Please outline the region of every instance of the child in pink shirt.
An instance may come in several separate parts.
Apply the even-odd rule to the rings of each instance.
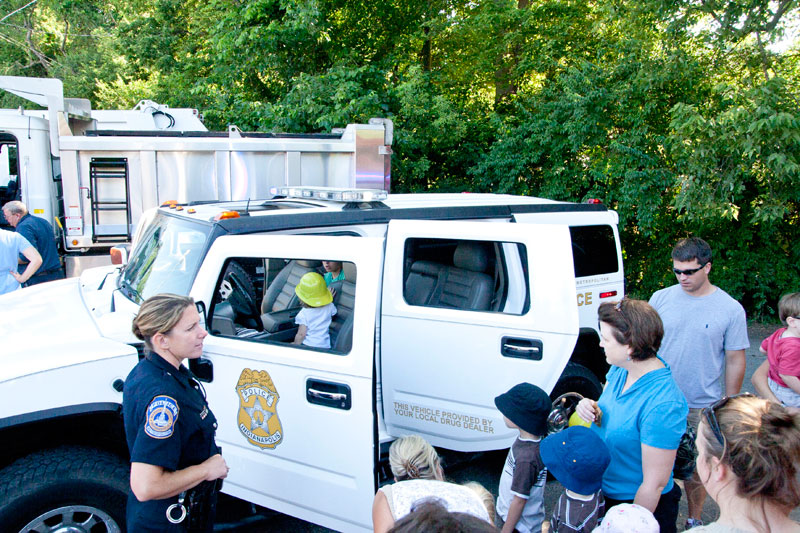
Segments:
[[[790,407],[800,407],[800,293],[790,293],[785,295],[780,299],[778,307],[780,320],[788,327],[780,328],[762,342],[760,351],[767,355],[769,365],[768,384],[770,389],[783,405]]]

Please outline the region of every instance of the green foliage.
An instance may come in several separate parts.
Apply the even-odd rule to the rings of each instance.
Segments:
[[[28,6],[25,0],[3,2],[0,26],[0,74],[62,78],[68,96],[90,98],[96,108],[128,108],[144,97],[170,105],[200,108],[212,130],[235,124],[246,130],[301,132],[322,131],[382,115],[395,121],[393,188],[395,192],[474,191],[537,195],[570,202],[597,197],[619,213],[629,292],[646,299],[653,290],[674,282],[668,254],[676,239],[693,233],[708,239],[716,251],[712,279],[758,315],[772,315],[779,294],[800,287],[797,240],[800,174],[800,55],[797,48],[776,52],[770,47],[785,37],[786,21],[800,16],[797,0],[473,0],[464,3],[451,0],[108,0],[41,0]],[[13,97],[2,95],[4,107],[20,105]]]
[[[737,269],[726,270],[724,277],[727,286],[739,296],[748,300],[751,308],[760,313],[767,313],[779,292],[796,288],[800,279],[796,265],[800,255],[791,243],[796,242],[800,179],[800,113],[797,100],[781,77],[741,91],[729,85],[714,86],[713,96],[705,106],[682,104],[674,106],[671,125],[674,131],[669,148],[674,159],[679,188],[673,201],[679,216],[689,224],[717,234],[721,244],[748,270],[759,272],[757,276],[744,275]]]

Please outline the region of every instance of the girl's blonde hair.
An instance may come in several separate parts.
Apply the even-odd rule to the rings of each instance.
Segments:
[[[486,509],[492,524],[496,522],[495,500],[493,496],[484,486],[479,483],[474,481],[463,483],[463,486],[473,491],[482,501]]]
[[[430,479],[443,480],[440,458],[434,448],[424,439],[417,435],[409,435],[395,440],[390,447],[389,454],[390,467],[394,476],[397,481],[412,479]]]
[[[180,320],[182,314],[186,308],[195,305],[194,300],[190,297],[167,293],[163,293],[151,297],[144,301],[140,307],[139,311],[132,324],[132,332],[138,338],[144,341],[148,350],[153,351],[152,338],[156,333],[168,334]]]

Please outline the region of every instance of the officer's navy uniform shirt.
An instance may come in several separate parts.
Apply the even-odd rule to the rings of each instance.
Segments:
[[[56,279],[63,278],[63,275],[56,245],[53,229],[50,223],[40,217],[31,216],[29,213],[22,217],[15,228],[16,232],[24,236],[39,253],[43,261],[41,266],[34,276],[35,277],[41,276],[45,274],[56,274],[56,276],[49,279]],[[27,266],[28,259],[20,254],[20,258],[26,263],[18,266],[19,273],[23,272]],[[30,281],[37,282],[32,277]]]
[[[178,370],[157,354],[152,354],[147,358],[141,360],[128,376],[124,386],[123,411],[127,443],[132,461],[163,467],[166,471],[176,471],[202,462],[218,452],[214,439],[217,422],[210,410],[198,384],[182,364]],[[141,502],[130,492],[128,497],[127,514],[127,531],[183,531],[184,524],[175,526],[166,520],[166,510],[172,504],[177,502],[177,496],[166,499]],[[174,511],[173,516],[177,517],[180,513]]]

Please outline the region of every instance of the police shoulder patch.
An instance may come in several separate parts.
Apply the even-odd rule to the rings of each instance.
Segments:
[[[152,438],[161,439],[169,438],[174,432],[174,427],[178,417],[179,411],[179,406],[174,398],[164,395],[160,395],[153,398],[148,407],[146,413],[145,428],[145,433]]]

